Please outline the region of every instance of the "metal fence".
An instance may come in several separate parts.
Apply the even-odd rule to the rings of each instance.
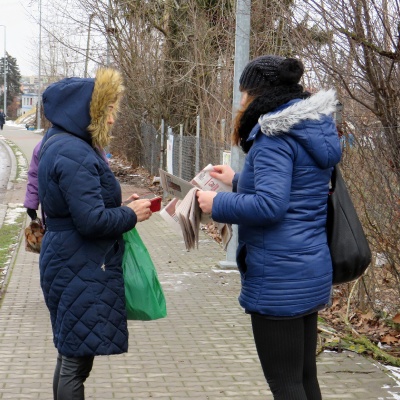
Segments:
[[[160,166],[160,159],[162,147],[161,146],[161,135],[153,125],[145,123],[141,123],[141,132],[143,147],[144,150],[140,158],[141,162],[141,166],[148,170],[151,175],[158,175],[158,170]]]
[[[210,163],[214,165],[223,164],[223,154],[231,149],[226,144],[216,140],[206,139],[200,136],[200,121],[198,118],[196,133],[195,135],[184,135],[182,124],[179,128],[179,132],[175,132],[162,121],[158,130],[150,123],[143,122],[141,126],[141,131],[143,146],[143,153],[141,157],[141,165],[145,168],[153,175],[158,175],[158,169],[161,168],[182,178],[189,181],[203,168]]]

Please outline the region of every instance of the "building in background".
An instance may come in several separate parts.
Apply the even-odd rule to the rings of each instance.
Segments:
[[[37,93],[23,93],[21,96],[21,107],[19,110],[18,115],[21,116],[35,108],[37,104],[38,97]]]
[[[22,116],[27,113],[31,113],[33,109],[36,110],[38,100],[38,96],[39,84],[38,76],[23,76],[21,79],[21,90],[22,92],[20,102],[20,107],[18,111],[18,117]],[[56,81],[60,79],[59,77],[50,78],[42,76],[41,81],[41,92],[43,92],[49,84]]]

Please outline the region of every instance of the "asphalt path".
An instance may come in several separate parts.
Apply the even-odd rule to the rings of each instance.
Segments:
[[[8,185],[12,162],[10,154],[8,149],[3,140],[0,140],[0,204],[4,204],[5,200],[5,197]]]
[[[26,169],[22,172],[26,174],[32,157],[32,153],[35,146],[42,138],[42,133],[37,131],[28,131],[25,127],[16,125],[12,123],[8,122],[0,132],[0,204],[5,204],[7,192],[9,192],[14,187],[10,181],[15,179],[17,173],[16,168],[17,164],[22,165],[26,164]],[[16,144],[20,151],[15,154],[6,141],[8,140]],[[26,175],[19,178],[26,180],[27,176]],[[17,163],[15,159],[16,158],[22,157]]]
[[[42,133],[35,131],[28,131],[25,127],[17,125],[12,124],[8,122],[7,123],[2,131],[0,131],[0,137],[2,136],[18,144],[18,146],[25,156],[30,163],[33,149],[38,142],[42,139]]]

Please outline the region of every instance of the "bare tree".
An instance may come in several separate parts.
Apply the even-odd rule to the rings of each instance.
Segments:
[[[346,146],[342,163],[348,183],[361,214],[379,264],[383,259],[386,265],[383,269],[370,268],[369,276],[365,278],[361,288],[365,296],[360,297],[362,301],[368,300],[370,306],[395,313],[399,304],[389,300],[384,304],[375,302],[377,291],[395,291],[397,300],[400,293],[399,277],[400,259],[400,201],[399,194],[400,172],[400,137],[399,133],[400,111],[400,17],[400,4],[398,0],[350,0],[334,1],[308,0],[298,3],[296,16],[300,26],[296,40],[314,74],[314,78],[326,85],[336,86],[340,100],[344,105],[343,122],[340,126]]]
[[[45,70],[48,75],[62,75],[82,74],[83,66],[92,60],[100,65],[115,65],[124,73],[127,88],[123,109],[123,117],[114,130],[115,138],[113,145],[135,164],[139,164],[142,144],[140,127],[143,118],[158,125],[163,117],[175,131],[182,123],[185,135],[195,135],[196,117],[200,116],[202,137],[218,145],[225,143],[225,147],[230,148],[230,142],[235,24],[235,0],[68,0],[66,4],[60,1],[52,1],[50,16],[43,25],[46,33]],[[255,0],[252,4],[253,19],[251,36],[252,48],[252,57],[265,53],[271,53],[287,55],[295,53],[290,43],[290,17],[294,0]],[[226,132],[221,132],[222,120],[226,120]]]
[[[124,107],[124,119],[115,131],[116,140],[113,145],[117,147],[118,139],[125,144],[129,140],[129,157],[133,163],[140,162],[141,144],[140,124],[142,119],[158,124],[162,117],[174,128],[183,123],[185,135],[195,135],[196,115],[201,115],[203,137],[221,141],[219,121],[223,119],[230,121],[231,103],[233,36],[232,32],[234,25],[232,1],[222,0],[157,1],[81,0],[81,4],[88,14],[96,14],[94,21],[97,29],[107,38],[109,60],[124,72],[127,88]]]
[[[106,64],[106,37],[102,30],[97,29],[99,24],[92,23],[96,16],[95,14],[87,14],[87,12],[83,7],[80,0],[56,1],[48,2],[44,8],[42,19],[41,61],[42,65],[41,72],[45,82],[49,82],[69,76],[93,76],[98,67]],[[34,63],[37,64],[38,57],[33,57]],[[39,45],[36,39],[35,46],[37,49]]]

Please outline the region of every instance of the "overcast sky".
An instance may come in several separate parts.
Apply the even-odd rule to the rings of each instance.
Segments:
[[[34,17],[28,14],[38,16],[38,9],[37,0],[0,0],[0,25],[6,25],[6,49],[9,54],[16,59],[22,75],[38,75],[37,62],[32,62],[37,55],[37,51],[34,44],[38,42],[39,31],[39,27]],[[0,56],[4,57],[4,28],[0,26]]]

